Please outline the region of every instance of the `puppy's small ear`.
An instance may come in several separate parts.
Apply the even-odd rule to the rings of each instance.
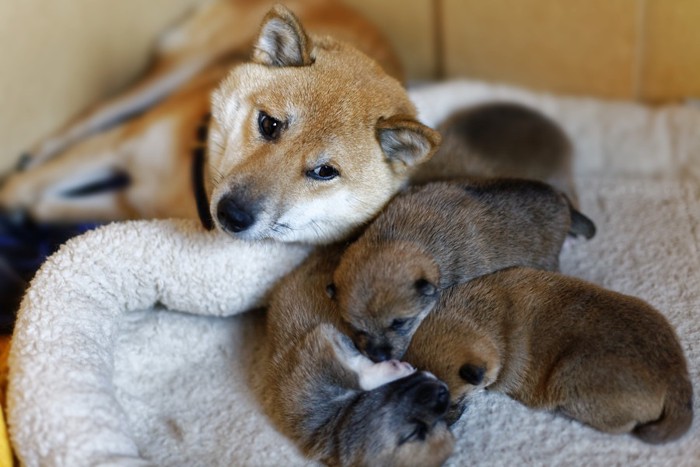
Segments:
[[[472,364],[465,364],[459,368],[459,375],[463,380],[472,385],[476,386],[480,385],[483,381],[486,371],[485,367]]]
[[[426,279],[420,279],[415,282],[414,286],[419,293],[424,296],[434,296],[437,291],[437,287]]]
[[[312,54],[312,44],[296,16],[287,8],[282,5],[275,5],[267,14],[263,20],[262,24],[253,48],[252,58],[253,62],[269,66],[279,67],[311,65],[314,60]]]
[[[336,287],[334,283],[331,283],[326,286],[326,294],[327,294],[329,298],[334,299],[336,295]]]
[[[440,134],[436,131],[407,116],[398,115],[385,119],[380,119],[377,124],[376,129],[377,138],[383,151],[394,167],[400,170],[418,165],[430,159],[437,149],[441,140]]]

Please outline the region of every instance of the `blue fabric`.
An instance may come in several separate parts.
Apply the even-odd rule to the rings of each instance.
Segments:
[[[66,241],[72,237],[79,235],[100,225],[96,223],[58,224],[43,224],[35,223],[27,219],[17,219],[8,215],[0,214],[0,332],[8,333],[12,331],[16,313],[23,295],[30,281],[45,259],[52,254]]]

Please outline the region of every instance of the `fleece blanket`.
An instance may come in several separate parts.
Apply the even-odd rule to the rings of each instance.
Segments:
[[[216,233],[205,233],[192,221],[153,221],[110,225],[72,240],[47,261],[33,281],[19,313],[10,357],[9,428],[16,453],[26,465],[305,465],[310,463],[266,419],[257,396],[264,338],[264,312],[244,312],[261,303],[270,285],[308,255],[309,247],[269,243],[243,244]],[[552,96],[509,87],[464,81],[418,87],[411,91],[424,122],[434,125],[456,108],[489,100],[511,100],[534,106],[561,123],[575,143],[575,170],[582,210],[598,224],[598,234],[591,242],[568,242],[562,255],[562,271],[646,300],[663,312],[678,331],[696,390],[700,385],[700,253],[700,109],[679,105],[653,109],[634,104]],[[576,422],[547,413],[530,410],[503,396],[481,393],[455,427],[457,448],[448,465],[697,465],[700,460],[698,423],[678,442],[651,447],[631,437],[601,434]]]

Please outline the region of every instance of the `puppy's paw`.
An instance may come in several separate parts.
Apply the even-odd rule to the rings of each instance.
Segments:
[[[417,371],[413,366],[406,362],[402,362],[397,360],[388,360],[381,362],[372,364],[365,367],[358,371],[360,385],[363,390],[372,390],[383,385],[407,376]]]

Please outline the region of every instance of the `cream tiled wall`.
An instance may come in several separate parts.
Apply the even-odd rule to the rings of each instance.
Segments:
[[[434,79],[438,71],[436,61],[435,46],[436,26],[435,9],[433,0],[344,0],[344,2],[360,11],[377,24],[386,34],[396,49],[404,65],[407,76],[413,80],[419,80]]]
[[[519,0],[444,0],[444,18],[443,25],[446,75],[451,76],[469,76],[488,80],[507,81],[527,86],[565,92],[627,98],[634,97],[636,46],[638,33],[636,16],[630,13],[634,11],[636,0]]]
[[[660,101],[685,96],[700,97],[700,0],[646,0],[644,14],[643,56],[640,68],[641,79],[641,91],[638,97],[654,101]]]
[[[563,93],[658,102],[700,95],[700,0],[384,0],[345,0],[364,11],[383,27],[400,51],[411,79],[466,77],[504,82]]]

